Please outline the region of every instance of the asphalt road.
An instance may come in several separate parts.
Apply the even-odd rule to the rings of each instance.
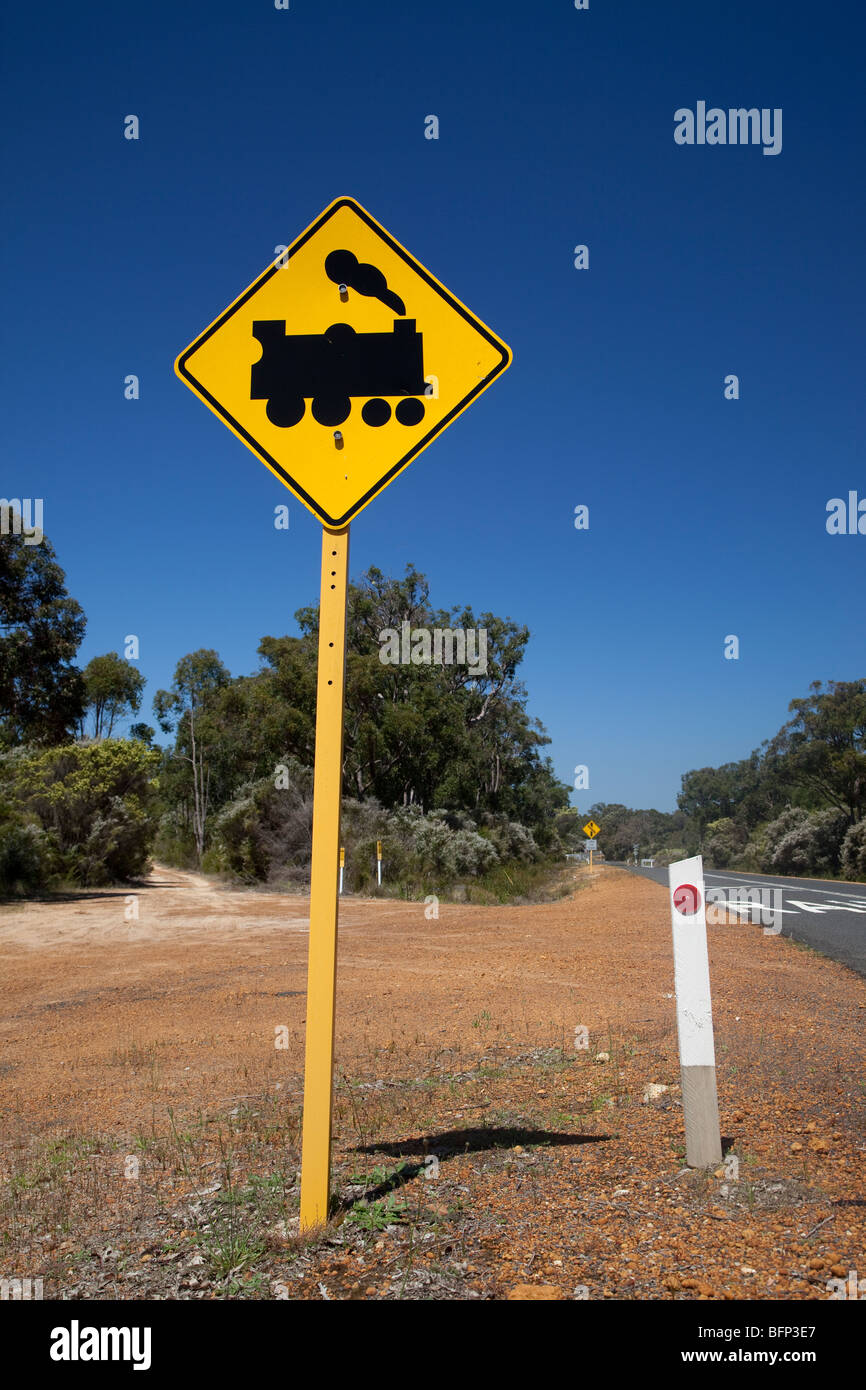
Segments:
[[[761,923],[761,905],[746,902],[744,890],[766,890],[768,895],[764,900],[769,911],[776,911],[781,919],[781,934],[808,945],[823,954],[850,967],[862,975],[866,975],[866,884],[777,877],[721,871],[705,871],[704,877],[708,898],[711,890],[725,890],[725,905],[736,901],[737,892],[743,895],[736,909],[743,919]],[[668,868],[647,868],[618,863],[614,865],[650,879],[668,888]],[[762,921],[772,924],[767,915]]]

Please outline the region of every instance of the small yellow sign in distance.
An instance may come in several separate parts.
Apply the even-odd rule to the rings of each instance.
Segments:
[[[600,827],[591,819],[583,828],[585,834],[591,839],[596,837],[600,831]]]
[[[328,528],[342,529],[511,364],[511,350],[432,275],[351,197],[337,198],[176,360],[176,373]]]

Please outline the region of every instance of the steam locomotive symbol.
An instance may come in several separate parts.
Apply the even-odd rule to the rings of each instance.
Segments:
[[[426,411],[421,397],[428,393],[424,378],[422,334],[418,333],[414,319],[395,320],[391,333],[358,333],[349,325],[337,322],[320,335],[287,335],[285,320],[253,321],[252,332],[263,348],[262,357],[251,369],[251,400],[267,400],[266,413],[272,424],[285,429],[298,423],[304,416],[307,398],[312,398],[312,416],[320,425],[339,426],[350,416],[352,397],[368,397],[360,413],[366,425],[380,428],[391,418],[391,405],[383,397],[401,397],[393,413],[403,426],[419,425]]]

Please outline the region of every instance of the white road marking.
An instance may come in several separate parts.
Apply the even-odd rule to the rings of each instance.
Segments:
[[[759,914],[763,912],[768,913],[772,912],[787,913],[794,915],[800,915],[791,908],[771,908],[769,904],[762,904],[761,902],[741,903],[718,901],[711,905],[724,911],[747,912],[751,914],[753,910]]]
[[[808,903],[793,899],[788,900],[809,913],[821,914],[826,912],[845,911],[866,915],[866,907],[854,907],[845,904],[831,903],[824,903],[820,904]]]
[[[758,878],[750,878],[734,875],[729,875],[710,872],[705,874],[705,879],[719,879],[732,886],[739,884],[759,888],[778,889],[787,894],[796,891],[806,892],[826,898],[828,894],[832,897],[838,897],[857,902],[866,901],[860,894],[847,894],[843,888],[837,889],[830,888],[827,884],[819,888],[810,888],[803,884],[778,883]]]

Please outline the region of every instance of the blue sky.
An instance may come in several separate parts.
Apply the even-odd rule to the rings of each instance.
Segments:
[[[528,623],[532,636],[523,673],[562,780],[587,763],[591,788],[575,798],[672,809],[684,770],[743,757],[779,727],[812,680],[862,678],[865,536],[828,536],[826,501],[866,487],[863,453],[862,9],[736,0],[726,4],[553,3],[313,3],[157,3],[142,6],[45,4],[7,12],[3,77],[4,185],[12,215],[5,234],[3,495],[44,498],[46,532],[89,619],[82,661],[138,634],[149,700],[187,650],[212,645],[236,675],[254,669],[260,636],[295,631],[293,611],[318,596],[319,524],[173,375],[173,359],[337,194],[353,195],[513,348],[514,366],[352,523],[352,574],[374,565],[398,575],[409,561],[429,576],[435,605],[468,604]],[[719,107],[783,108],[783,148],[675,145],[674,110],[703,101]],[[290,531],[273,530],[274,506],[290,503]],[[141,399],[124,401],[125,374],[140,376]],[[725,635],[740,636],[740,660],[723,660]],[[140,141],[123,139],[123,118],[140,116]],[[574,270],[573,247],[589,245],[590,270]],[[723,399],[726,374],[739,375],[740,400]],[[573,528],[576,504],[590,506],[589,531]],[[439,116],[439,140],[424,139],[426,115]]]

